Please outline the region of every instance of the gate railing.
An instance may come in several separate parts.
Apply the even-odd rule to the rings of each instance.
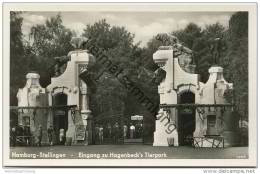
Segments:
[[[21,115],[22,113],[22,118],[21,122],[16,122],[18,123],[10,127],[10,141],[11,145],[35,145],[37,140],[35,139],[37,139],[36,135],[34,135],[30,128],[32,124],[30,120],[32,119],[34,122],[37,121],[37,111],[39,110],[43,111],[52,112],[56,110],[70,110],[74,113],[78,105],[58,105],[56,106],[10,106],[10,114],[16,114],[18,117],[20,113]],[[44,133],[43,137],[47,137],[47,132],[44,132]],[[27,121],[22,120],[25,118],[27,118]],[[47,126],[47,122],[43,124]],[[73,113],[72,112],[71,117],[73,117]],[[43,130],[46,131],[46,128]],[[14,129],[14,130],[11,129],[15,128]]]

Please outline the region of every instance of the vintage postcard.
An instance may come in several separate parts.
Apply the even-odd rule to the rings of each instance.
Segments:
[[[97,3],[4,3],[3,8],[3,36],[4,40],[3,69],[3,166],[75,166],[90,167],[95,166],[176,167],[218,167],[222,166],[241,167],[256,167],[257,151],[257,91],[256,87],[257,69],[257,9],[254,3]]]

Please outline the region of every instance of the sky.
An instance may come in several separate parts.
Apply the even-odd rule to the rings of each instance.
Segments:
[[[22,14],[23,20],[22,30],[26,39],[29,33],[32,26],[38,24],[44,24],[47,19],[58,14],[58,13],[62,16],[63,24],[67,27],[76,32],[78,36],[83,32],[83,30],[87,24],[93,24],[98,21],[105,18],[110,25],[123,26],[131,33],[135,34],[135,43],[141,41],[141,46],[145,46],[148,41],[154,36],[159,33],[168,33],[176,30],[185,28],[190,22],[192,22],[203,28],[208,25],[218,22],[224,26],[228,28],[228,23],[231,16],[234,12],[110,12],[93,12],[25,12]]]

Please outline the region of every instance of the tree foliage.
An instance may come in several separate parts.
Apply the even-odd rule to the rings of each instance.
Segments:
[[[56,16],[46,20],[45,24],[36,25],[31,28],[30,36],[30,40],[28,46],[31,51],[31,56],[35,58],[36,63],[30,68],[38,71],[41,77],[40,81],[42,86],[47,86],[50,82],[50,78],[53,73],[53,68],[50,67],[55,63],[54,58],[55,57],[63,56],[67,55],[69,51],[73,50],[72,46],[70,43],[72,36],[72,31],[64,26],[62,22],[61,16],[59,14]]]
[[[227,55],[224,60],[224,66],[226,67],[226,71],[225,75],[228,79],[234,83],[234,92],[235,96],[234,101],[236,105],[238,111],[242,118],[243,119],[248,120],[248,12],[239,12],[234,14],[231,18],[229,22],[228,39],[227,37],[228,45]]]
[[[13,105],[17,105],[17,102],[16,95],[19,87],[23,87],[21,86],[24,85],[25,80],[22,80],[25,76],[27,70],[28,62],[26,59],[25,52],[22,30],[21,29],[23,21],[23,18],[21,17],[19,12],[10,12],[10,87],[11,85],[10,92],[10,104]]]
[[[114,26],[110,26],[105,20],[101,20],[91,25],[87,25],[84,31],[83,36],[87,37],[89,40],[88,44],[97,46],[98,48],[103,50],[102,54],[106,55],[113,63],[117,65],[124,70],[124,73],[140,88],[142,88],[144,83],[143,82],[139,75],[144,67],[142,66],[144,63],[141,59],[142,53],[142,49],[138,47],[138,44],[134,44],[134,35],[129,32],[123,27]],[[117,106],[121,104],[121,108],[122,107],[126,116],[129,116],[140,112],[140,103],[131,101],[136,101],[132,95],[115,77],[107,72],[105,72],[100,78],[98,82],[97,87],[96,93],[92,97],[92,101],[95,106],[96,114],[101,113],[108,112],[106,113],[112,115],[118,112],[118,109],[113,111],[113,105]],[[92,68],[95,74],[99,74],[106,68],[105,65],[96,64],[94,68]],[[128,109],[124,109],[126,105]],[[95,55],[96,57],[101,55]],[[151,89],[148,86],[147,89]],[[102,107],[99,109],[97,108]]]

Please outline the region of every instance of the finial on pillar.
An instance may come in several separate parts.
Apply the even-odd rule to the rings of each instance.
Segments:
[[[78,50],[78,49],[82,49],[85,43],[86,44],[88,40],[86,37],[72,37],[71,41],[70,42],[73,47]]]
[[[34,87],[38,87],[40,86],[39,82],[40,76],[37,72],[33,71],[32,71],[26,74],[27,83],[26,81],[26,84],[27,88]]]

